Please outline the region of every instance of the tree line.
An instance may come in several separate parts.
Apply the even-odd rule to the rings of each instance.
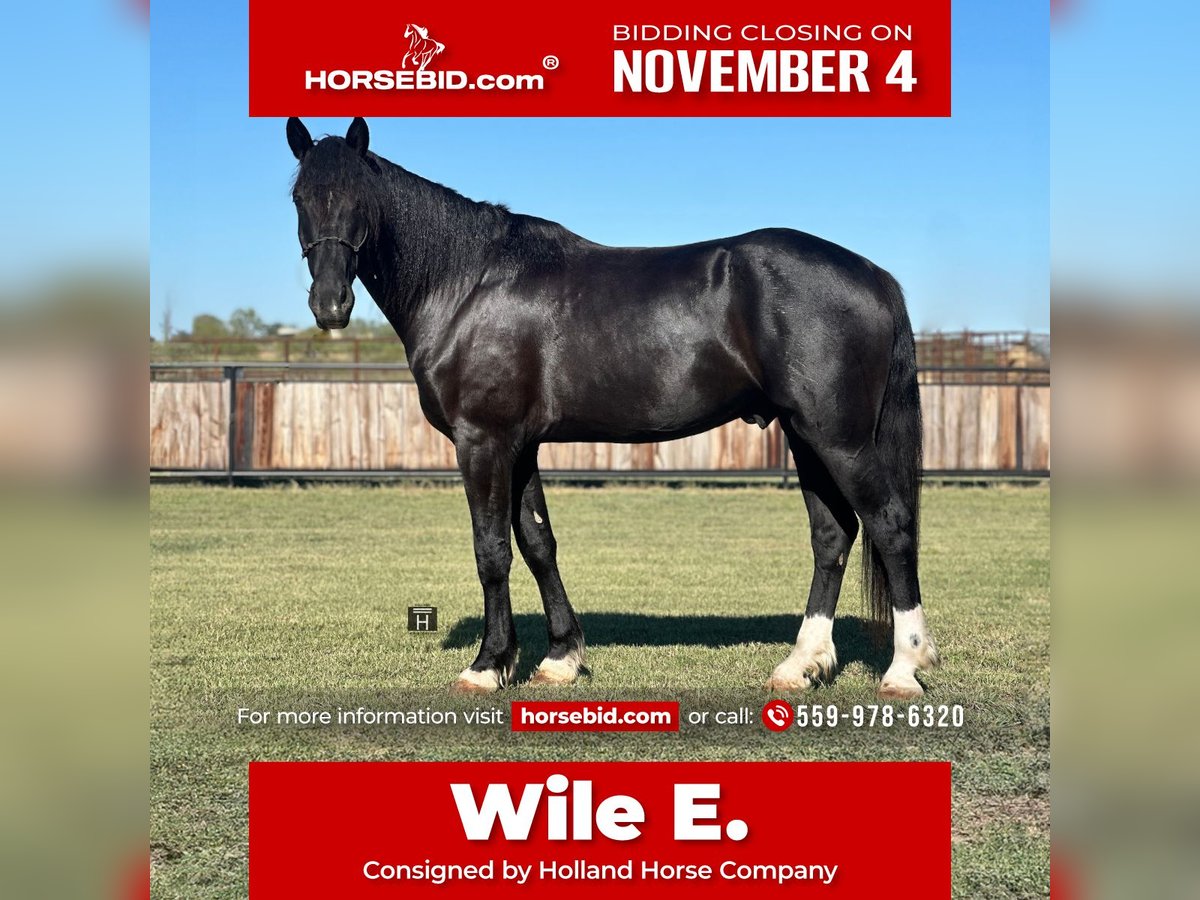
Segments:
[[[173,328],[169,309],[164,312],[161,328],[163,340],[173,342],[235,340],[250,340],[274,338],[303,340],[324,337],[323,332],[314,325],[303,329],[282,322],[267,322],[252,307],[243,307],[234,310],[227,319],[207,313],[197,315],[193,318],[190,330],[177,330]],[[395,333],[386,321],[375,321],[358,317],[344,331],[344,337],[361,339],[380,338],[389,339],[395,337]]]

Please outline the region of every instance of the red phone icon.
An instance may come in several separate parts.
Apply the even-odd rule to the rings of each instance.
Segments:
[[[762,722],[770,730],[780,732],[785,731],[792,723],[794,715],[792,708],[786,701],[776,699],[765,704],[762,711]]]

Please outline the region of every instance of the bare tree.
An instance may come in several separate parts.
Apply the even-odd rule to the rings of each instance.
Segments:
[[[163,309],[160,328],[161,327],[162,340],[165,342],[170,341],[173,332],[172,325],[172,301],[168,293]]]

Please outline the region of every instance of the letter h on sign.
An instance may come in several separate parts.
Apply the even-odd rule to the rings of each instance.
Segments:
[[[437,607],[408,607],[408,631],[413,632],[432,632],[437,631]]]

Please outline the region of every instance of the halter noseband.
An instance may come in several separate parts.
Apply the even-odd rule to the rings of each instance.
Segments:
[[[320,237],[302,246],[301,258],[306,258],[312,250],[322,243],[331,242],[335,242],[343,245],[350,249],[353,253],[357,254],[366,242],[367,237],[365,234],[363,238],[356,246],[343,237],[335,236]]]

